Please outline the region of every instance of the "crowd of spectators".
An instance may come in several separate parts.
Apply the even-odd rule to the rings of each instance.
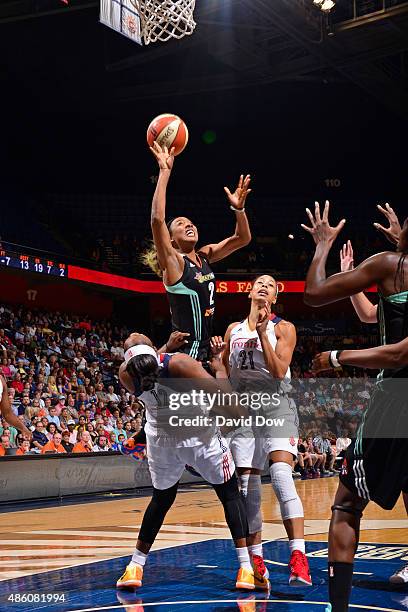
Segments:
[[[2,356],[0,371],[7,381],[9,398],[13,411],[33,433],[30,442],[2,417],[0,429],[0,455],[37,453],[80,453],[117,451],[120,443],[141,431],[143,420],[143,408],[136,398],[121,387],[118,378],[119,365],[124,359],[123,342],[130,330],[109,321],[92,322],[88,319],[59,313],[33,312],[20,307],[2,306],[0,308],[0,349]],[[373,381],[361,370],[347,369],[330,374],[330,378],[315,377],[311,369],[311,357],[324,347],[339,346],[340,338],[329,337],[317,339],[309,336],[299,336],[292,366],[292,388],[289,399],[297,410],[300,422],[299,461],[297,468],[303,479],[336,473],[337,455],[345,450],[346,444],[355,434],[363,412],[367,405]],[[355,337],[353,346],[357,348],[364,343],[365,338]]]
[[[20,308],[12,308],[2,305],[0,309],[0,349],[2,356],[0,371],[7,381],[9,398],[13,411],[33,433],[32,440],[28,441],[2,418],[0,429],[1,440],[0,454],[55,453],[82,453],[118,450],[118,444],[142,429],[143,409],[137,398],[120,387],[118,380],[118,368],[124,357],[123,342],[129,332],[125,327],[115,326],[110,321],[92,322],[88,319],[57,313],[34,312]]]

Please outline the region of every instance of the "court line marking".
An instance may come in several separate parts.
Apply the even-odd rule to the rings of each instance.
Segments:
[[[208,565],[200,564],[195,566],[198,568],[216,568],[219,566],[215,565]]]
[[[353,572],[353,575],[363,575],[372,576],[373,574],[374,573],[362,572]],[[328,572],[328,569],[324,569],[320,571],[327,572]]]
[[[288,564],[286,563],[279,562],[267,559],[264,559],[264,562],[267,563],[276,565],[286,567],[288,567]]]
[[[216,600],[194,600],[166,602],[152,602],[140,604],[144,607],[155,606],[183,605],[190,604],[200,605],[211,604],[232,603],[236,604],[239,598],[234,599]],[[251,599],[249,603],[294,604],[327,606],[329,602],[289,600]],[[81,609],[71,610],[67,612],[98,612],[106,610],[112,610],[132,606],[132,602],[111,606]],[[349,604],[350,608],[369,610],[373,612],[402,612],[402,610],[353,604]]]

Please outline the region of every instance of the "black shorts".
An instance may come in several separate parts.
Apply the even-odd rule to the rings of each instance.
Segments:
[[[361,498],[367,501],[372,500],[384,509],[392,509],[396,503],[402,491],[408,493],[408,395],[404,396],[389,389],[378,386],[372,395],[369,406],[364,415],[356,438],[347,449],[340,473],[340,480],[347,488]],[[407,436],[401,439],[401,434]]]

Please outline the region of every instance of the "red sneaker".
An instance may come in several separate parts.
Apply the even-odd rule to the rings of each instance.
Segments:
[[[294,550],[291,555],[289,563],[290,574],[289,581],[289,585],[294,586],[301,586],[305,585],[310,586],[312,585],[312,581],[310,573],[309,566],[307,558],[305,554],[298,550]]]
[[[266,579],[270,578],[269,577],[269,573],[268,570],[265,565],[262,557],[258,555],[252,555],[252,562],[254,569],[255,570],[262,576]]]

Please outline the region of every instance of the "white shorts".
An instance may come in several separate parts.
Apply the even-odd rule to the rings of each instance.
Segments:
[[[274,451],[285,451],[291,453],[296,460],[297,454],[297,448],[298,438],[293,437],[289,438],[265,438],[246,437],[238,434],[227,438],[232,455],[236,466],[240,468],[251,468],[263,470],[269,454]]]
[[[153,485],[156,489],[163,490],[171,487],[178,482],[184,470],[186,465],[192,466],[209,484],[221,484],[230,480],[235,471],[235,465],[226,441],[219,432],[208,442],[189,447],[162,447],[154,444],[147,439],[147,456],[149,469]]]

